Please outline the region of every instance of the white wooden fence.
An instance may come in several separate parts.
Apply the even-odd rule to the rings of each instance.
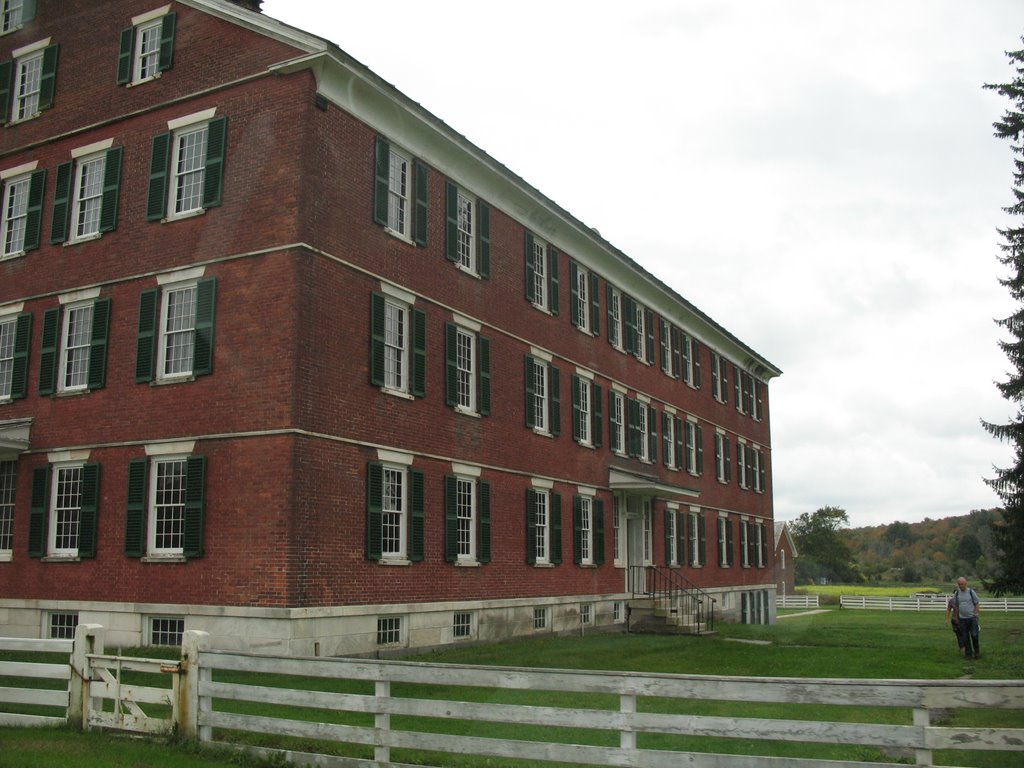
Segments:
[[[60,687],[38,688],[15,686],[0,687],[0,704],[13,705],[32,708],[47,707],[63,710],[65,714],[56,715],[27,714],[12,712],[0,712],[0,726],[11,725],[52,725],[65,723],[69,700],[69,681],[71,677],[71,668],[68,662],[57,663],[0,661],[0,677],[6,677],[64,681]],[[72,640],[60,640],[9,638],[0,638],[0,651],[52,652],[70,656],[73,645]]]
[[[930,597],[922,596],[903,598],[842,595],[840,599],[841,608],[899,611],[945,611],[949,595],[938,594]],[[1024,598],[998,598],[986,597],[981,602],[983,612],[1011,612],[1024,611]]]
[[[826,762],[832,768],[877,767],[880,763],[694,752],[695,738],[741,738],[746,745],[780,742],[863,745],[913,754],[917,765],[933,765],[934,749],[1024,752],[1024,728],[955,727],[932,724],[933,711],[952,709],[1024,709],[1024,680],[848,680],[735,677],[533,669],[345,659],[278,657],[210,650],[206,633],[187,631],[180,660],[142,662],[102,654],[103,630],[95,625],[79,625],[71,661],[69,720],[84,728],[101,727],[151,732],[176,726],[185,735],[228,743],[238,731],[299,738],[307,744],[344,744],[349,758],[319,753],[239,747],[260,754],[282,753],[289,762],[321,766],[392,766],[392,750],[412,750],[441,766],[450,754],[609,766],[720,768],[801,768]],[[654,709],[687,711],[695,700],[734,702],[742,709],[746,702],[888,708],[912,712],[911,723],[900,725],[665,713]],[[147,692],[144,687],[128,685],[112,670],[128,671],[150,663],[142,672],[170,674],[177,684]],[[513,689],[537,692],[529,704],[504,703],[492,692]],[[527,741],[529,728],[571,729],[573,744],[540,731]],[[461,735],[452,721],[470,721],[475,735]],[[557,702],[538,703],[552,691]],[[671,739],[653,748],[651,738]],[[494,735],[495,724],[511,725]],[[159,709],[141,714],[132,707]],[[19,674],[33,671],[22,664]]]
[[[776,595],[776,607],[784,609],[791,608],[819,608],[819,595],[815,594],[793,594],[791,595]]]

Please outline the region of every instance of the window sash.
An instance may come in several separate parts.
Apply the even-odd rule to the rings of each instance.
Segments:
[[[476,410],[476,378],[475,374],[476,366],[475,356],[476,340],[473,334],[457,329],[456,334],[456,364],[457,386],[457,406],[472,411]]]
[[[579,439],[581,443],[587,444],[591,444],[592,423],[591,416],[591,383],[587,380],[579,377],[576,382],[579,415],[578,420]]]
[[[162,18],[139,26],[136,30],[136,56],[134,66],[133,82],[138,82],[156,75],[160,70],[160,51],[163,22]]]
[[[43,64],[43,51],[39,51],[18,60],[16,64],[16,87],[13,114],[15,121],[31,117],[39,111]]]
[[[406,536],[407,516],[405,471],[403,468],[383,467],[383,477],[381,539],[381,553],[383,557],[404,557],[406,553]]]
[[[159,369],[162,379],[192,375],[195,340],[196,300],[197,285],[166,289],[163,294],[161,314],[161,336]]]
[[[55,555],[73,555],[78,553],[80,528],[81,521],[83,465],[66,467],[58,467],[53,474],[53,489],[51,495],[50,533],[49,552]]]
[[[187,477],[187,461],[184,457],[152,461],[149,501],[148,550],[151,554],[183,554],[186,507]]]
[[[205,178],[208,134],[208,124],[175,132],[173,140],[172,173],[172,188],[175,192],[171,197],[171,208],[169,215],[180,215],[202,210]]]
[[[623,346],[622,305],[621,297],[621,293],[613,289],[610,294],[610,303],[609,312],[610,318],[609,339],[616,348],[621,350]]]
[[[392,149],[389,154],[388,193],[388,211],[387,226],[399,234],[407,236],[408,222],[409,171],[409,159]]]
[[[593,535],[592,512],[592,499],[588,497],[581,497],[579,501],[580,521],[580,559],[583,564],[593,564]]]
[[[0,462],[0,553],[9,554],[13,548],[13,520],[16,492],[16,473],[17,463],[14,459]]]
[[[533,262],[532,266],[534,305],[543,309],[547,309],[547,268],[546,247],[544,243],[535,239],[533,242],[532,255]]]
[[[542,431],[548,431],[548,368],[546,364],[535,360],[533,364],[533,391],[534,423],[535,428]]]
[[[476,561],[476,496],[475,481],[464,478],[456,478],[456,515],[457,557],[461,560]]]
[[[473,212],[474,200],[459,191],[457,197],[457,235],[456,262],[464,268],[470,271],[475,271],[475,242],[473,226]]]
[[[408,339],[407,308],[389,301],[385,301],[385,310],[384,348],[385,354],[384,383],[387,388],[399,391],[408,391]]]
[[[22,23],[23,0],[2,0],[2,18],[0,18],[0,32],[6,33],[11,31]]]
[[[79,238],[87,237],[99,233],[106,163],[106,153],[96,156],[79,160],[76,164],[73,207],[74,237]]]
[[[15,344],[17,325],[17,319],[12,319],[0,323],[0,399],[7,399],[11,397],[12,392],[15,352]]]
[[[575,299],[574,316],[577,320],[578,329],[590,333],[590,273],[586,270],[577,266],[576,271]]]
[[[670,565],[678,565],[678,558],[676,528],[676,513],[672,510],[668,510],[665,515],[665,539],[667,552],[666,553],[666,562]]]
[[[549,546],[548,548],[550,519],[549,512],[549,495],[545,492],[537,492],[534,496],[535,530],[535,544],[534,551],[536,563],[547,563],[549,559]]]
[[[3,228],[4,242],[3,255],[8,256],[23,251],[27,226],[30,177],[26,176],[16,179],[10,180],[5,187],[3,205]]]
[[[62,336],[60,391],[74,391],[85,389],[88,385],[93,319],[93,304],[67,308],[64,313]]]

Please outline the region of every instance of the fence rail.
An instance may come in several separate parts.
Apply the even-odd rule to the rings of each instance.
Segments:
[[[68,663],[0,661],[0,678],[28,679],[64,681],[63,687],[44,688],[13,686],[0,687],[0,704],[35,709],[41,707],[49,707],[65,711],[60,715],[29,714],[14,712],[0,712],[0,725],[55,725],[65,723],[69,699],[69,684],[71,677],[71,670]],[[0,638],[0,651],[39,652],[70,655],[74,646],[71,640],[30,639],[18,638]]]
[[[805,768],[823,760],[771,756],[770,741],[827,745],[844,744],[912,752],[918,765],[934,765],[932,751],[946,749],[1024,753],[1024,729],[934,725],[930,712],[954,709],[1024,709],[1024,680],[849,680],[737,677],[492,667],[394,661],[271,656],[211,650],[207,633],[186,631],[180,660],[135,659],[103,654],[103,629],[95,625],[80,625],[72,651],[68,719],[81,727],[150,732],[177,727],[182,734],[264,754],[282,754],[290,762],[322,766],[392,765],[393,750],[415,750],[418,759],[446,765],[450,754],[608,766],[720,768],[725,765],[747,768]],[[747,702],[901,709],[913,713],[906,725],[861,722],[855,709],[840,722],[741,716]],[[244,732],[302,738],[308,753],[241,745]],[[757,753],[740,755],[691,751],[708,745],[705,739],[739,737]],[[690,714],[697,700],[737,703],[736,714],[719,710],[714,716]],[[128,682],[121,674],[171,676],[172,685],[152,688]],[[865,759],[824,761],[837,768],[879,766]],[[20,673],[54,674],[47,664],[19,666]],[[496,694],[506,690],[532,691],[528,698]],[[332,743],[351,756],[326,755]]]
[[[776,608],[819,608],[819,596],[815,594],[814,595],[802,594],[796,594],[792,595],[776,595]]]
[[[949,595],[921,596],[904,598],[843,595],[840,599],[841,608],[899,611],[945,611]],[[1024,611],[1024,598],[996,598],[986,597],[981,603],[983,612],[1013,612]]]

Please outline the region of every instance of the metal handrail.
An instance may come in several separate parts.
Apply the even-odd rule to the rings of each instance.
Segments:
[[[695,634],[701,634],[704,626],[709,632],[714,629],[715,598],[695,585],[681,573],[653,566],[629,566],[629,590],[633,597],[640,595],[657,600],[664,600],[669,603],[671,612],[686,616],[691,616],[694,623]]]

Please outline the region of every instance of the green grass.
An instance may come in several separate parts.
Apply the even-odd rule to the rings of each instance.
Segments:
[[[961,678],[1024,679],[1023,616],[1011,614],[982,614],[982,660],[971,664],[958,657],[954,637],[943,622],[943,613],[899,613],[837,609],[826,613],[788,618],[772,626],[717,625],[718,634],[708,637],[591,634],[584,637],[542,638],[475,647],[462,646],[412,657],[419,660],[444,663],[676,673],[795,677],[942,679]],[[648,698],[639,700],[640,711],[742,717],[775,717],[911,724],[910,710],[759,704],[713,701],[682,702]],[[434,718],[392,717],[392,727],[502,738],[616,745],[618,734],[591,730],[509,726]],[[579,695],[547,692],[394,684],[392,694],[470,701],[530,703],[534,705],[580,707]],[[217,709],[361,725],[372,725],[372,716],[324,710],[283,708],[260,702],[218,702]],[[642,734],[641,747],[701,751],[766,753],[764,744],[750,744],[744,739],[685,738]],[[217,734],[256,745],[372,757],[369,748],[258,734]],[[772,745],[772,754],[798,756],[813,759],[885,759],[876,749],[840,745],[796,744]],[[393,760],[471,767],[523,766],[523,762],[462,756],[439,757],[422,751],[392,750]],[[1022,753],[936,752],[937,763],[996,768],[1020,765]],[[957,710],[943,724],[983,727],[1018,727],[1022,711]],[[260,677],[260,685],[371,693],[370,684],[318,679]],[[58,748],[51,763],[4,763],[6,739],[21,732],[0,730],[0,765],[62,766],[64,750]],[[615,709],[618,704],[615,696],[586,696],[585,707]],[[187,762],[195,754],[183,754],[172,764],[181,766],[233,765],[227,762]],[[214,673],[218,680],[251,681],[244,674]],[[34,740],[33,754],[40,750],[39,732],[28,731],[24,738]],[[141,759],[135,765],[162,765]],[[761,640],[768,644],[750,644],[742,640]],[[99,764],[120,766],[113,760]]]

